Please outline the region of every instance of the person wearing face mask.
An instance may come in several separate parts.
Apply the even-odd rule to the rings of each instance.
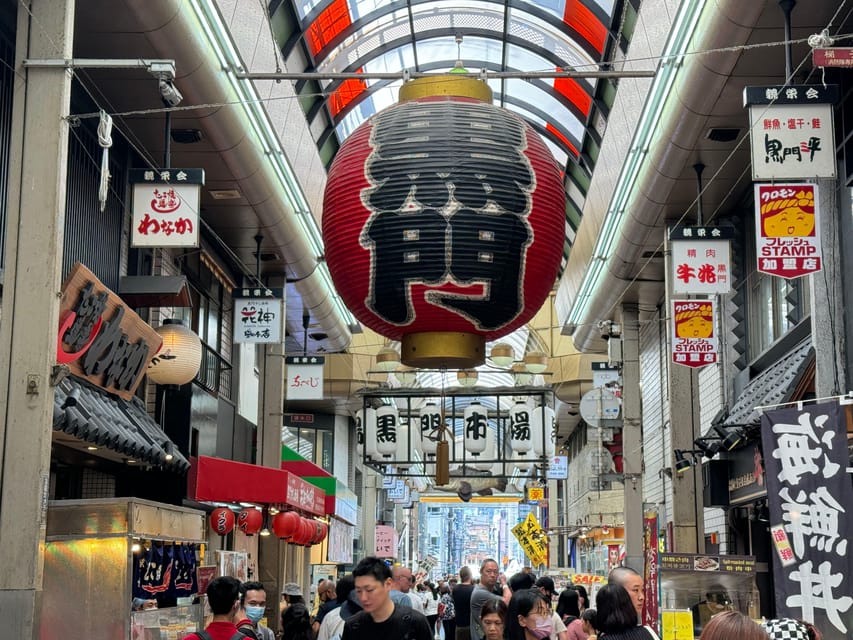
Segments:
[[[512,595],[508,607],[505,636],[506,640],[548,640],[554,630],[551,608],[538,588],[520,590]]]
[[[249,581],[241,584],[240,591],[239,608],[235,616],[238,630],[245,636],[253,640],[275,640],[275,636],[271,629],[258,623],[264,617],[266,606],[266,595],[263,585],[256,581]]]

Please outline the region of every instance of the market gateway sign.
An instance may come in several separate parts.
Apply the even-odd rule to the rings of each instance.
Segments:
[[[113,292],[82,264],[76,263],[62,286],[60,302],[60,323],[57,342],[57,362],[68,366],[72,374],[126,400],[131,399],[147,369],[150,359],[160,350],[162,338]]]

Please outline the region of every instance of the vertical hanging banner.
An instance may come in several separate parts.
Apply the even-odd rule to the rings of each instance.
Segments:
[[[779,180],[836,176],[836,164],[832,104],[838,101],[839,90],[837,85],[789,85],[785,86],[754,86],[744,88],[744,105],[749,108],[753,180]]]
[[[759,271],[784,278],[794,278],[820,271],[822,266],[819,230],[818,187],[813,184],[755,184],[756,251]]]
[[[835,402],[767,412],[760,417],[771,529],[779,540],[785,534],[793,548],[793,562],[785,549],[787,540],[778,546],[773,561],[777,616],[804,619],[811,622],[822,631],[825,640],[840,640],[850,638],[853,631],[853,555],[848,547],[853,537],[853,488],[847,442],[847,407]]]
[[[644,625],[648,625],[657,632],[659,631],[658,624],[659,608],[658,587],[659,577],[658,524],[658,515],[656,511],[646,511],[644,515],[644,553],[645,557],[644,568],[644,599],[642,620]]]
[[[233,303],[234,313],[234,343],[277,344],[283,342],[284,306],[284,288],[262,288],[258,287],[235,290]]]
[[[204,169],[159,169],[133,169],[129,171],[129,178],[133,188],[133,201],[131,247],[199,247],[199,213],[200,189],[204,184]]]
[[[325,356],[287,356],[285,360],[287,375],[285,392],[288,400],[323,399],[324,368]]]
[[[714,332],[715,304],[714,300],[673,300],[671,313],[672,321],[672,359],[674,363],[696,368],[716,363],[718,355],[718,342]]]
[[[730,227],[687,227],[679,226],[671,229],[669,235],[671,252],[672,276],[672,292],[677,295],[688,294],[700,294],[704,295],[727,294],[732,290],[730,241],[734,236],[734,229]]]

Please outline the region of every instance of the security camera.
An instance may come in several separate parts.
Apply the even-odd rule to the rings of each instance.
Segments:
[[[183,96],[170,80],[159,79],[159,89],[161,97],[164,103],[165,104],[170,107],[175,107],[179,105],[183,99]]]

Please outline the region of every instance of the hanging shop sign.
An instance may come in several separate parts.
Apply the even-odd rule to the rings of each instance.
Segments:
[[[853,67],[853,48],[849,47],[834,47],[830,48],[816,48],[812,49],[812,62],[814,67],[832,67],[849,68]]]
[[[568,456],[559,456],[553,456],[549,459],[549,463],[546,475],[547,479],[568,479]]]
[[[287,473],[287,496],[286,503],[290,506],[301,509],[310,513],[318,515],[325,515],[325,492],[316,486],[306,481],[292,473]]]
[[[398,535],[396,530],[393,526],[385,525],[377,525],[375,528],[375,555],[380,558],[392,558],[396,557],[396,552],[398,544]]]
[[[772,180],[797,178],[836,177],[836,163],[832,104],[838,100],[838,85],[821,86],[803,85],[746,87],[744,91],[744,102],[749,108],[753,180]]]
[[[483,363],[484,343],[508,334],[525,323],[536,313],[549,293],[562,258],[565,196],[558,166],[539,134],[519,116],[493,104],[490,88],[482,81],[452,77],[411,81],[400,90],[401,101],[362,124],[342,146],[330,168],[325,194],[322,226],[329,272],[345,303],[359,321],[385,337],[401,341],[402,363],[414,366],[472,366]],[[446,87],[449,80],[465,95],[428,95]],[[452,342],[424,338],[437,333],[469,336]],[[428,341],[431,349],[415,348],[420,340]]]
[[[76,263],[62,286],[60,302],[60,322],[57,345],[57,362],[68,366],[72,374],[86,380],[104,390],[128,401],[132,398],[147,369],[151,359],[161,347],[162,338],[114,293],[108,288],[90,271],[80,263]]]
[[[542,564],[547,564],[548,558],[548,541],[547,536],[541,528],[537,519],[532,513],[529,512],[525,520],[515,525],[511,530],[528,558],[534,566]]]
[[[850,638],[853,627],[853,558],[848,546],[853,538],[853,516],[849,507],[853,502],[853,489],[847,441],[847,407],[838,402],[828,402],[804,407],[767,411],[760,417],[770,521],[771,527],[781,527],[793,550],[794,563],[777,550],[786,546],[781,540],[773,559],[773,568],[777,616],[811,620],[827,640]]]
[[[607,361],[591,362],[592,374],[592,382],[593,388],[604,387],[618,387],[619,379],[619,368],[611,367]]]
[[[329,521],[329,528],[327,550],[327,562],[338,564],[351,564],[353,561],[353,541],[355,537],[355,527],[334,518]]]
[[[714,332],[715,302],[711,300],[673,300],[671,313],[672,319],[672,359],[674,363],[695,368],[706,366],[717,362],[718,352],[718,342]]]
[[[324,368],[325,356],[287,356],[285,360],[287,372],[287,377],[285,391],[288,400],[323,399]]]
[[[728,294],[732,289],[730,239],[735,235],[732,227],[678,227],[672,228],[669,235],[670,243],[672,272],[671,276],[672,292],[677,295],[688,294]]]
[[[816,184],[754,184],[758,271],[785,278],[794,278],[820,271],[822,267],[822,258],[819,228],[818,188]]]
[[[657,539],[658,535],[658,515],[656,511],[645,511],[644,516],[644,533],[643,537],[644,555],[644,600],[642,616],[643,624],[648,625],[657,632],[658,628],[659,600],[658,593],[659,571],[659,555]],[[614,568],[618,563],[618,557],[615,566],[609,562],[609,569]]]
[[[133,202],[131,243],[133,247],[199,247],[199,215],[200,189],[204,182],[204,169],[159,169],[135,169],[129,171],[129,178],[133,188]]]
[[[284,295],[284,290],[280,288],[271,289],[258,287],[235,290],[233,303],[234,313],[233,329],[234,333],[234,343],[279,344],[283,342],[283,330],[285,312]]]

